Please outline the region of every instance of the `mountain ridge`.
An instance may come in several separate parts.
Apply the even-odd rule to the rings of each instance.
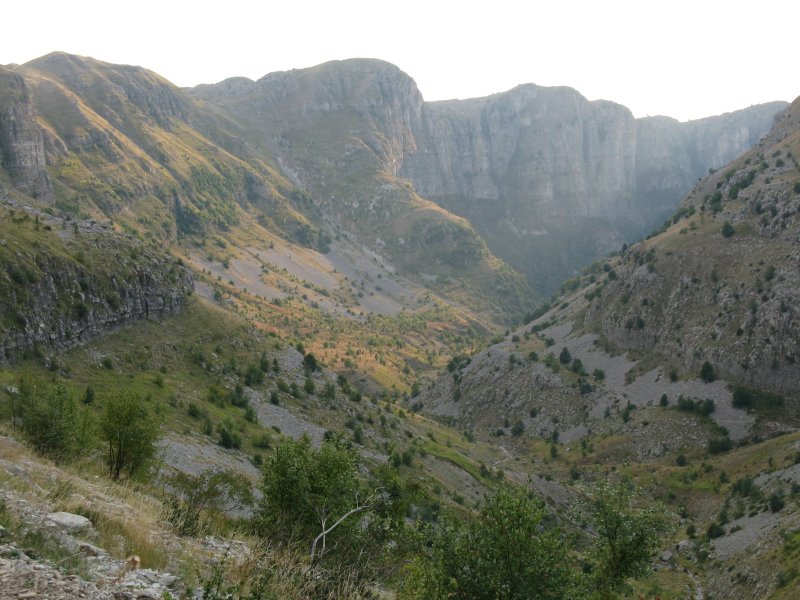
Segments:
[[[635,119],[627,107],[607,100],[589,101],[573,88],[523,84],[485,98],[426,102],[410,76],[391,64],[369,58],[327,62],[311,68],[277,72],[248,83],[240,79],[196,87],[189,92],[214,103],[259,127],[259,119],[271,120],[271,126],[261,124],[273,152],[287,162],[317,156],[304,170],[320,171],[351,150],[350,137],[365,140],[375,162],[360,168],[381,171],[410,182],[418,194],[467,219],[486,240],[490,250],[526,276],[535,290],[546,294],[590,260],[649,231],[673,211],[679,199],[699,176],[723,164],[758,141],[783,103],[761,105],[723,115],[683,123],[659,117]],[[336,113],[341,121],[363,119],[377,134],[362,135],[346,129],[328,132],[321,146],[319,139],[300,141],[301,148],[292,148],[292,132],[277,134],[291,120],[293,129],[326,126],[301,122],[306,118],[332,118]],[[328,182],[320,187],[320,195],[334,194]],[[338,170],[353,167],[339,160]],[[322,182],[306,181],[312,187]]]

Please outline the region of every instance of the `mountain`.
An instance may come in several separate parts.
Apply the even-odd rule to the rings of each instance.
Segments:
[[[3,169],[0,169],[0,177],[6,176],[17,187],[30,196],[45,199],[52,199],[53,193],[51,180],[47,171],[42,132],[37,124],[35,111],[23,77],[5,68],[0,67],[0,142],[0,156]]]
[[[647,593],[660,597],[788,598],[797,592],[797,573],[790,567],[797,549],[800,488],[797,451],[800,402],[798,363],[799,322],[795,299],[800,292],[797,264],[800,257],[800,98],[777,116],[772,129],[753,149],[699,180],[659,231],[587,267],[579,276],[565,283],[540,316],[477,353],[453,357],[446,370],[415,397],[415,410],[504,449],[507,476],[523,480],[527,472],[579,489],[588,472],[611,474],[623,464],[681,517],[670,550],[661,555],[666,574],[674,563],[688,566],[691,581],[670,588],[681,577],[673,571]]]
[[[621,349],[656,353],[662,362],[685,373],[698,370],[705,361],[711,364],[719,375],[737,383],[787,394],[795,400],[800,392],[800,321],[794,299],[800,291],[800,280],[797,275],[800,192],[800,168],[796,156],[800,156],[800,102],[796,101],[776,119],[776,126],[756,147],[696,185],[662,233],[627,249],[614,265],[617,278],[607,283],[588,309],[584,319],[586,327],[600,333],[610,344]]]
[[[588,262],[651,230],[674,211],[676,204],[698,178],[713,168],[718,168],[754,145],[770,128],[774,114],[785,107],[785,103],[769,103],[722,116],[684,123],[663,117],[635,119],[626,107],[606,101],[589,102],[573,89],[523,85],[508,92],[474,100],[425,103],[422,113],[421,133],[417,137],[417,150],[407,157],[400,172],[412,180],[420,193],[471,221],[493,251],[527,276],[534,287],[547,295]]]
[[[360,59],[330,62],[312,68],[271,74],[255,82],[241,77],[184,91],[144,68],[109,64],[89,58],[53,53],[24,65],[3,68],[2,125],[0,132],[5,177],[15,189],[77,216],[113,218],[132,231],[167,240],[231,231],[252,217],[284,239],[323,251],[335,240],[456,304],[502,321],[512,321],[588,261],[658,225],[698,176],[755,143],[782,104],[775,103],[685,124],[664,118],[634,119],[625,107],[605,101],[589,102],[574,90],[526,85],[483,99],[426,103],[410,77],[388,62]]]
[[[678,396],[715,400],[717,409],[711,417],[735,439],[796,427],[800,420],[800,320],[794,299],[800,292],[797,270],[800,217],[800,106],[800,98],[776,118],[775,126],[753,149],[699,181],[660,231],[608,258],[594,263],[579,277],[565,283],[545,314],[468,360],[456,358],[438,382],[420,398],[429,414],[458,421],[462,426],[479,424],[487,432],[501,425],[503,419],[575,438],[606,427],[606,406],[618,411],[628,405],[650,406],[664,394],[672,404]],[[685,434],[699,442],[698,433],[685,429],[660,442],[662,453],[672,445],[686,445]],[[639,445],[639,451],[655,441],[656,436]],[[757,422],[747,412],[756,410]]]
[[[422,98],[413,80],[395,66],[381,61],[359,59],[326,63],[309,69],[270,74],[256,82],[238,79],[191,89],[194,96],[218,105],[256,134],[270,149],[285,172],[299,186],[309,191],[317,208],[336,237],[346,237],[365,245],[401,272],[422,281],[463,284],[470,286],[469,295],[483,294],[509,314],[531,305],[532,295],[522,277],[496,260],[470,223],[418,194],[411,183],[398,175],[405,157],[416,150],[415,129],[420,121]]]
[[[308,69],[270,74],[255,82],[240,78],[194,88],[190,93],[223,108],[258,132],[297,182],[315,191],[324,212],[344,231],[367,228],[392,257],[406,255],[407,231],[394,243],[398,232],[380,223],[397,218],[402,205],[419,207],[425,198],[466,219],[485,240],[490,250],[524,275],[536,292],[548,294],[584,264],[657,226],[674,208],[696,179],[750,148],[770,127],[774,114],[786,106],[781,101],[684,124],[664,117],[635,119],[626,107],[606,101],[589,102],[573,89],[524,85],[494,96],[461,101],[425,102],[412,79],[393,65],[374,60],[357,59],[327,63]]]
[[[425,569],[431,558],[456,556],[446,538],[482,563],[491,544],[469,543],[471,533],[491,524],[486,507],[499,506],[504,529],[571,548],[564,563],[584,595],[551,588],[553,597],[794,598],[800,576],[800,447],[797,354],[800,99],[779,115],[766,138],[775,104],[685,124],[661,117],[636,120],[619,104],[587,101],[572,89],[526,86],[483,99],[426,104],[410,77],[382,61],[356,60],[184,90],[145,69],[56,53],[20,66],[0,67],[0,538],[0,571],[22,595],[32,580],[40,594],[172,597],[202,587],[225,596],[260,591],[279,597],[439,597],[425,592],[424,581],[449,580]],[[308,557],[310,542],[241,520],[270,506],[246,499],[281,455],[305,461],[322,445],[330,457],[343,450],[353,480],[330,486],[343,513],[303,497],[300,504],[331,537],[322,563]],[[130,400],[119,433],[150,423],[138,446],[154,435],[155,464],[139,463],[135,488],[106,478],[115,447],[109,425],[119,397]],[[640,568],[617,575],[617,591],[594,589],[607,575],[605,535],[586,503],[611,509],[613,522],[652,541],[637,551]],[[650,237],[598,260],[563,284],[532,321],[488,339],[524,313],[542,290],[586,260],[656,225]],[[325,527],[340,514],[361,516],[349,522],[362,551]],[[312,485],[340,470],[299,469]],[[119,572],[131,553],[141,558],[140,571]]]
[[[372,210],[364,197],[357,201],[358,226],[334,227],[305,184],[268,146],[260,129],[192,96],[144,68],[108,64],[89,58],[54,53],[6,71],[18,91],[6,112],[19,111],[27,130],[10,123],[4,130],[8,169],[16,190],[32,193],[34,186],[44,186],[41,199],[77,216],[111,218],[148,236],[168,240],[191,237],[202,238],[232,230],[252,218],[282,238],[319,250],[329,249],[333,236],[343,239],[365,258],[379,257],[389,268],[437,290],[455,301],[505,320],[531,306],[531,297],[524,279],[493,256],[469,223],[420,197],[398,182],[382,181],[375,190],[388,212]],[[340,190],[358,191],[349,177],[339,180]],[[310,163],[305,171],[316,171]]]

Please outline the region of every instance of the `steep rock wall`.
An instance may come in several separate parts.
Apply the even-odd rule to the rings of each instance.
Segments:
[[[13,184],[24,193],[46,200],[53,199],[53,186],[46,169],[45,149],[42,132],[36,121],[36,114],[23,78],[7,69],[0,67],[0,166],[9,173]]]
[[[91,223],[70,222],[0,206],[0,361],[51,351],[59,351],[100,336],[118,327],[148,318],[157,319],[180,311],[193,289],[193,276],[177,260],[155,248]]]

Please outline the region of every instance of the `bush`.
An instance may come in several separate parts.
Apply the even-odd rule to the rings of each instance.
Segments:
[[[92,427],[89,415],[63,383],[50,386],[23,379],[20,383],[20,404],[22,411],[22,432],[25,438],[38,453],[57,461],[67,461],[76,458],[94,444]]]
[[[200,535],[209,532],[209,524],[214,517],[218,518],[227,512],[240,511],[252,505],[253,499],[250,480],[243,474],[209,468],[198,475],[194,475],[178,472],[168,479],[169,486],[174,492],[167,502],[169,509],[168,517],[181,533],[189,535]]]
[[[784,404],[784,398],[777,394],[740,385],[734,387],[732,403],[734,407],[750,410],[758,409],[767,410],[778,408]]]
[[[219,445],[227,449],[239,449],[241,446],[241,438],[237,433],[232,431],[227,425],[218,425],[217,430],[220,437],[219,440]]]
[[[405,508],[400,509],[403,487],[393,475],[382,473],[385,479],[380,493],[369,493],[359,481],[358,454],[349,442],[334,434],[324,440],[320,448],[314,448],[307,437],[296,440],[286,440],[276,447],[275,453],[264,462],[261,489],[263,496],[257,511],[256,523],[261,532],[285,543],[294,545],[306,552],[312,547],[312,562],[331,553],[340,559],[347,555],[362,556],[366,546],[382,542],[384,535],[403,522]],[[367,525],[362,518],[366,513],[371,515]]]
[[[123,391],[109,397],[106,401],[100,420],[100,430],[102,439],[108,444],[107,461],[111,478],[116,480],[124,475],[131,477],[145,468],[156,453],[156,443],[159,432],[159,426],[139,395],[131,392]]]
[[[514,436],[518,436],[522,434],[524,432],[525,428],[524,422],[522,420],[518,420],[514,425],[511,430],[511,434]]]
[[[264,377],[264,372],[260,365],[253,364],[248,367],[245,373],[244,379],[245,385],[249,386],[258,385],[263,383]]]
[[[784,500],[782,496],[777,493],[772,493],[769,498],[768,503],[770,509],[773,513],[778,512],[783,509],[784,505]]]
[[[706,534],[709,539],[714,539],[720,537],[725,534],[724,530],[717,522],[713,522],[709,524],[707,529]]]
[[[720,438],[716,438],[709,441],[708,449],[711,454],[718,454],[730,450],[732,447],[732,442],[728,435]]]
[[[471,598],[480,599],[501,598],[509,600],[528,598],[571,598],[577,580],[569,567],[569,550],[560,531],[546,525],[546,512],[541,500],[529,496],[524,489],[502,488],[487,501],[477,518],[465,523],[450,518],[430,533],[433,539],[432,546],[405,568],[401,598]]]
[[[709,383],[713,382],[716,378],[716,376],[713,365],[712,366],[710,362],[706,361],[702,364],[700,371],[700,377],[704,382]]]
[[[319,370],[319,365],[317,360],[314,354],[310,352],[304,356],[303,363],[304,368],[307,373],[310,373]]]
[[[723,225],[721,231],[722,235],[726,238],[730,238],[735,234],[735,230],[733,226],[727,220]]]
[[[677,410],[684,412],[690,412],[702,416],[707,416],[714,412],[715,408],[714,400],[708,399],[702,401],[698,400],[696,401],[686,397],[679,395],[676,405]]]
[[[571,362],[572,358],[571,354],[565,346],[559,354],[559,360],[562,365],[567,365]]]

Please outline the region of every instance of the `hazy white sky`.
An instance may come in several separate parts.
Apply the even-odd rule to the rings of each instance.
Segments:
[[[21,63],[58,49],[111,62],[144,65],[179,85],[190,86],[240,75],[256,79],[273,71],[311,66],[329,60],[356,57],[380,58],[396,64],[415,79],[425,99],[467,98],[504,91],[520,83],[572,86],[591,99],[603,98],[625,104],[638,116],[664,114],[685,120],[724,112],[771,100],[793,100],[800,92],[797,39],[800,35],[800,2],[796,0],[674,0],[657,2],[648,0],[451,1],[423,0],[334,0],[226,1],[140,0],[131,3],[112,0],[31,0],[4,3],[0,64]]]

